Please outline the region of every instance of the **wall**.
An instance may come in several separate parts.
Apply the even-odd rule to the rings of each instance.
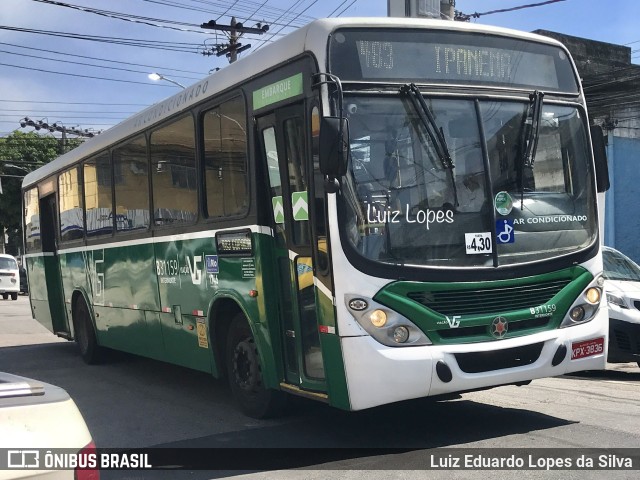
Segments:
[[[611,182],[611,187],[606,196],[605,237],[605,245],[611,246],[621,251],[637,263],[640,263],[640,187],[638,163],[640,159],[640,139],[614,136],[610,133],[609,138],[608,154],[610,166]]]

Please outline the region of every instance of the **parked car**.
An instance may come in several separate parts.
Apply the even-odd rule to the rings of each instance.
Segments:
[[[620,252],[612,248],[604,247],[603,251],[605,286],[609,309],[609,344],[608,361],[614,363],[637,362],[640,368],[640,268],[636,263]]]
[[[17,262],[13,256],[4,254],[0,254],[0,293],[3,299],[7,300],[10,294],[12,300],[17,300],[20,289],[20,275]]]
[[[95,447],[90,433],[83,418],[76,405],[66,391],[59,387],[16,375],[0,372],[0,449],[8,456],[0,462],[11,469],[0,469],[0,480],[37,478],[39,480],[49,479],[54,480],[99,480],[99,470],[93,468],[58,470],[46,469],[45,453],[57,449],[62,449],[84,455],[94,453]]]

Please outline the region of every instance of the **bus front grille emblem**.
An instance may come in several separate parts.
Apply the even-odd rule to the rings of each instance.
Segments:
[[[506,334],[508,330],[508,323],[505,317],[496,317],[493,321],[491,325],[491,334],[498,339],[503,339]]]

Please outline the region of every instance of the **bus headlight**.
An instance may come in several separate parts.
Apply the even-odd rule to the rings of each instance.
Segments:
[[[585,323],[593,319],[599,308],[602,298],[602,291],[600,277],[592,282],[583,292],[573,304],[559,327],[562,328]]]
[[[384,327],[387,321],[387,316],[385,312],[383,310],[377,309],[372,312],[369,317],[371,322],[375,327],[380,328]]]
[[[405,343],[408,339],[410,335],[409,330],[404,326],[399,326],[394,329],[393,334],[393,338],[396,343]]]
[[[432,344],[429,338],[412,322],[402,315],[370,299],[357,295],[347,294],[344,299],[348,310],[362,328],[377,341],[384,345],[394,347],[428,345]]]
[[[581,306],[577,306],[573,308],[570,310],[569,315],[572,321],[577,322],[581,322],[583,319],[585,315],[585,311],[583,307]]]
[[[586,291],[585,296],[585,297],[589,303],[594,304],[599,304],[601,297],[601,292],[600,288],[595,287],[591,287]]]

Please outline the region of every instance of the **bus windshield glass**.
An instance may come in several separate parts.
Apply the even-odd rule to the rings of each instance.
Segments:
[[[360,255],[377,262],[420,266],[491,267],[543,260],[573,253],[592,244],[596,237],[595,190],[583,112],[577,107],[542,103],[536,137],[537,144],[530,163],[523,161],[530,137],[531,102],[425,98],[422,107],[400,93],[396,96],[348,95],[344,101],[349,115],[351,158],[342,189],[344,237]],[[432,121],[423,121],[422,109],[429,111]],[[443,136],[440,140],[428,132],[430,128]],[[443,147],[449,160],[443,159]]]
[[[569,58],[563,49],[556,46],[512,38],[467,32],[409,30],[359,29],[355,30],[338,30],[331,38],[329,53],[329,65],[331,72],[345,81],[373,81],[380,82],[413,81],[422,83],[483,86],[532,90],[537,89],[548,92],[579,93],[578,83]]]

